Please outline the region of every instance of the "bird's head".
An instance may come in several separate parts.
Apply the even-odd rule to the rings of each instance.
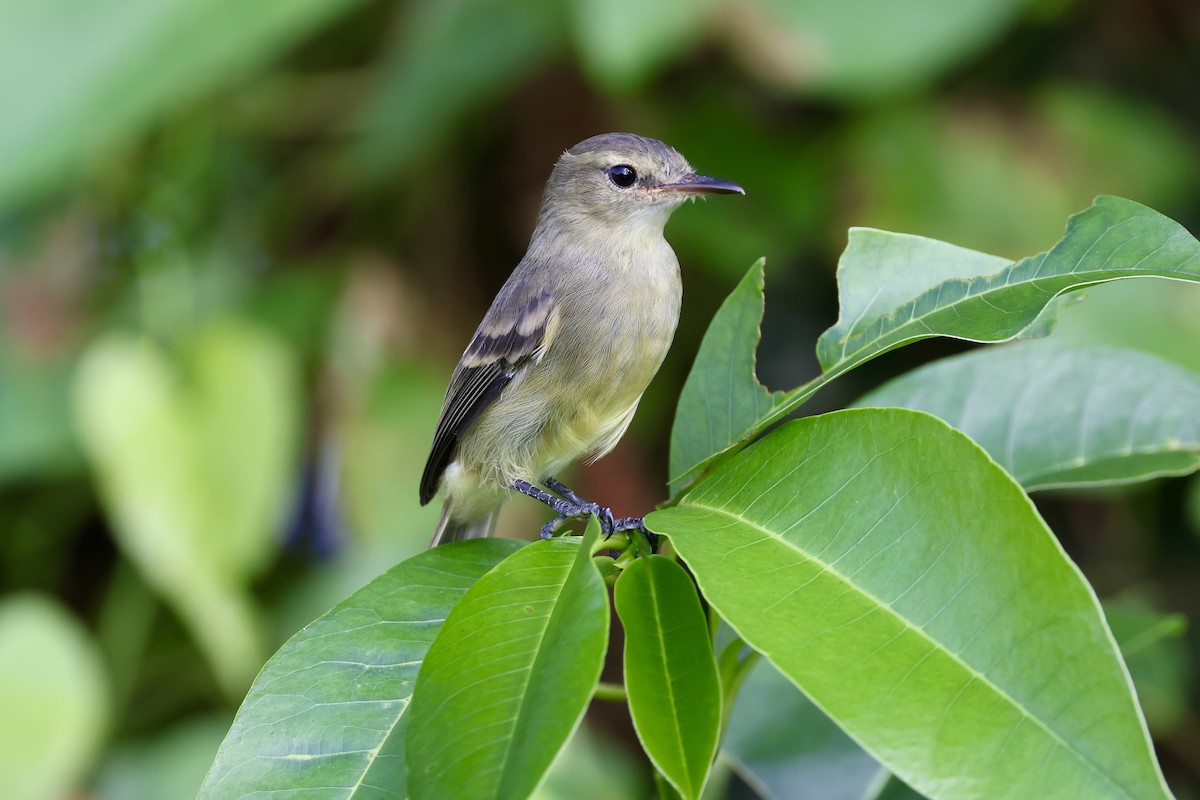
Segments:
[[[687,200],[701,195],[745,193],[741,187],[728,181],[697,174],[679,152],[661,141],[627,133],[610,133],[592,137],[567,150],[554,167],[542,203],[542,218],[552,215],[563,221],[585,221],[614,225],[642,223],[661,227],[674,209]]]

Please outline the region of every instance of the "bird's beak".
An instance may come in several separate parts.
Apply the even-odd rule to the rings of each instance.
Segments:
[[[666,184],[657,187],[660,191],[678,192],[686,194],[745,194],[744,189],[737,184],[718,178],[701,175],[692,173],[674,183]]]

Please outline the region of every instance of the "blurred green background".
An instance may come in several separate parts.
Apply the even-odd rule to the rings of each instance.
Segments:
[[[790,388],[816,374],[815,337],[836,319],[834,266],[851,224],[920,233],[1016,259],[1048,247],[1098,192],[1131,197],[1200,230],[1200,10],[1192,0],[906,0],[413,0],[401,3],[324,0],[10,0],[0,5],[0,790],[2,798],[192,798],[254,672],[289,635],[392,563],[424,547],[438,511],[417,506],[417,484],[448,373],[494,293],[523,253],[547,172],[560,151],[594,133],[624,129],[667,140],[703,171],[742,183],[747,198],[682,209],[667,229],[685,270],[686,298],[677,342],[622,445],[607,459],[575,476],[575,487],[626,514],[645,512],[664,496],[667,439],[676,397],[711,313],[756,257],[768,257],[768,306],[759,371],[772,388]],[[1043,513],[1103,597],[1125,607],[1200,616],[1200,485],[1194,477],[1101,494],[1038,497]],[[1200,371],[1200,287],[1145,280],[1105,286],[1064,311],[1058,338],[1137,346]],[[1139,687],[1166,773],[1181,797],[1200,797],[1200,723],[1195,669],[1200,641],[1194,630],[1141,655]],[[543,791],[549,797],[633,797],[648,784],[620,707],[606,707],[588,721],[590,744],[575,749]],[[874,362],[816,399],[809,412],[841,406],[885,378],[964,346],[930,341]],[[501,523],[506,535],[528,535],[543,518],[530,503],[511,503]]]

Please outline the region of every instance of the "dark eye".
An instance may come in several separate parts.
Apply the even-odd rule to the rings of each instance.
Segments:
[[[636,182],[637,178],[637,172],[632,166],[623,164],[611,167],[607,170],[611,181],[617,186],[621,188],[628,188]]]

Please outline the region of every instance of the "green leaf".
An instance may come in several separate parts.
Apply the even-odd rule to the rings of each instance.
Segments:
[[[83,0],[54,0],[36,3],[5,3],[0,6],[0,52],[5,53],[5,69],[0,71],[0,93],[5,111],[5,124],[0,127],[0,152],[22,154],[0,161],[0,209],[5,209],[29,194],[70,175],[154,121],[157,115],[190,101],[267,61],[355,4],[333,0],[264,0],[248,4],[232,0],[128,0],[96,3]]]
[[[75,390],[75,416],[118,542],[150,586],[173,606],[192,630],[226,691],[239,697],[266,656],[247,584],[272,561],[278,545],[277,523],[292,477],[298,412],[295,367],[288,352],[270,335],[247,325],[229,322],[208,327],[182,353],[182,370],[151,340],[116,334],[98,340],[82,358]]]
[[[818,340],[817,355],[825,371],[843,371],[902,344],[937,335],[982,342],[1003,341],[1014,337],[1031,324],[1053,298],[1072,289],[1121,278],[1155,276],[1200,282],[1200,243],[1177,223],[1133,201],[1104,196],[1069,221],[1065,237],[1049,251],[1008,265],[996,258],[918,237],[855,228],[839,267],[840,320]]]
[[[894,380],[859,400],[859,406],[899,406],[933,413],[975,440],[1027,490],[1061,486],[1107,484],[1144,480],[1155,476],[1187,474],[1200,468],[1200,376],[1146,354],[1106,347],[1066,347],[1049,342],[1021,342],[938,361]]]
[[[1106,600],[1104,606],[1106,617],[1133,679],[1139,700],[1152,730],[1157,734],[1170,732],[1186,721],[1189,711],[1189,681],[1194,672],[1184,635],[1187,630],[1187,619],[1182,613],[1160,613],[1145,601],[1133,595],[1127,594],[1111,600]]]
[[[40,800],[73,795],[98,750],[109,722],[110,702],[99,652],[80,624],[59,604],[31,593],[8,596],[0,605],[0,707],[5,721],[0,726],[0,796],[8,800]]]
[[[939,335],[978,342],[1002,342],[1023,334],[1062,293],[1094,284],[1131,277],[1163,277],[1200,283],[1200,243],[1177,223],[1137,203],[1114,197],[1099,197],[1092,207],[1071,217],[1064,238],[1050,250],[1015,263],[922,237],[855,228],[838,267],[840,310],[838,322],[819,338],[817,352],[824,374],[777,399],[772,408],[697,462],[690,463],[696,454],[672,462],[672,475],[693,478],[722,454],[786,417],[826,384],[864,362],[904,344]],[[693,371],[708,369],[698,361]]]
[[[405,798],[405,731],[412,688],[423,658],[451,609],[480,577],[521,546],[518,542],[500,539],[483,539],[445,545],[422,553],[395,566],[292,637],[265,666],[254,683],[220,749],[200,793],[201,800],[285,791],[297,796],[356,798]]]
[[[658,69],[679,55],[688,45],[695,44],[702,32],[703,23],[714,5],[714,0],[660,0],[654,3],[646,3],[639,0],[572,0],[573,31],[584,67],[600,83],[614,89],[631,89],[645,82]]]
[[[764,309],[765,259],[758,259],[723,303],[711,322],[698,350],[694,366],[685,383],[678,403],[671,437],[670,468],[672,492],[689,481],[689,470],[736,440],[774,408],[782,394],[768,391],[756,378],[756,354]]]
[[[153,798],[157,800],[195,800],[208,770],[230,724],[227,714],[189,719],[172,725],[166,729],[120,744],[112,750],[96,778],[91,796],[99,800],[129,800],[133,798]]]
[[[674,561],[661,555],[638,559],[621,573],[614,591],[614,602],[625,631],[624,674],[630,710],[636,732],[652,762],[685,798],[698,798],[705,785],[717,745],[721,719],[721,689],[705,616],[690,576]]]
[[[484,0],[466,3],[425,0],[410,5],[404,25],[381,70],[377,88],[365,104],[356,125],[361,130],[348,157],[357,175],[366,180],[378,180],[413,167],[434,148],[445,143],[469,113],[484,104],[498,102],[528,74],[551,58],[560,47],[563,11],[549,0]]]
[[[646,519],[653,531],[666,534],[693,571],[704,595],[725,619],[883,764],[929,797],[1168,797],[1130,682],[1093,592],[1044,524],[1019,486],[964,435],[925,413],[896,409],[861,409],[793,421],[727,462],[673,508],[656,512]]]
[[[877,778],[880,766],[769,662],[761,661],[752,668],[737,697],[722,743],[722,757],[731,761],[736,772],[762,796],[782,800],[860,800]]]
[[[409,794],[414,798],[527,798],[535,789],[580,722],[598,682],[607,643],[609,618],[606,588],[589,552],[599,529],[594,517],[582,542],[574,537],[542,540],[520,549],[479,580],[452,612],[423,662],[413,699],[407,760]]]

